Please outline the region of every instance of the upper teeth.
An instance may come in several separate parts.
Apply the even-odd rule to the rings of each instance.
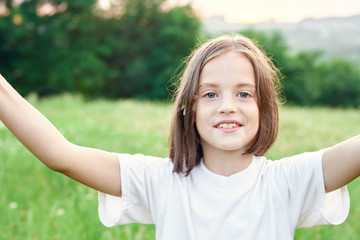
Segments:
[[[236,123],[232,123],[228,124],[224,123],[223,124],[219,124],[218,127],[219,128],[234,128],[238,126]]]

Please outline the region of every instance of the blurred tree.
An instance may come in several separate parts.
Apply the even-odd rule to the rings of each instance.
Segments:
[[[249,29],[239,32],[248,37],[257,43],[261,49],[262,49],[266,52],[268,56],[274,63],[277,68],[282,69],[284,64],[287,60],[289,58],[288,54],[289,52],[289,48],[283,35],[278,31],[267,32],[257,31],[253,29]]]
[[[306,105],[317,104],[318,99],[321,94],[321,89],[320,84],[321,79],[319,79],[317,73],[318,69],[318,63],[322,55],[322,53],[318,51],[302,51],[293,56],[289,56],[285,61],[281,63],[282,67],[282,72],[284,76],[283,85],[283,89],[287,99],[287,101],[293,103],[301,105]]]
[[[113,1],[118,7],[119,12],[112,9],[113,16],[109,19],[108,14],[95,8],[96,0],[34,0],[22,2],[15,6],[12,1],[7,1],[9,14],[1,17],[0,26],[0,70],[15,87],[24,95],[34,90],[40,95],[47,95],[65,91],[78,92],[92,96],[104,95],[108,97],[129,97],[164,98],[168,96],[166,84],[183,57],[187,55],[195,43],[195,39],[200,27],[200,22],[195,16],[190,6],[178,7],[167,10],[162,9],[163,0],[125,0]]]
[[[187,56],[195,44],[200,27],[200,22],[195,16],[190,6],[176,7],[166,11],[161,9],[161,5],[165,2],[162,0],[125,0],[124,11],[120,21],[114,20],[113,23],[116,27],[110,37],[114,47],[113,52],[108,62],[112,69],[117,69],[117,75],[107,83],[106,95],[114,97],[139,97],[163,99],[168,97],[167,85],[172,75],[179,65],[184,57]]]
[[[200,31],[201,24],[189,5],[164,9],[165,0],[125,0],[111,1],[115,4],[109,12],[102,12],[95,7],[98,0],[27,0],[21,2],[8,0],[0,0],[0,4],[7,7],[8,11],[0,18],[0,71],[24,96],[35,90],[40,96],[63,92],[79,92],[88,96],[125,97],[136,97],[156,99],[166,99],[168,95],[167,88],[174,89],[168,83],[183,59],[188,55],[195,44]],[[360,70],[350,62],[342,60],[323,61],[320,51],[292,53],[282,35],[278,32],[265,33],[249,29],[241,33],[257,41],[261,48],[265,50],[283,74],[283,89],[288,101],[296,104],[305,105],[318,104],[336,106],[360,106]]]
[[[321,94],[318,100],[319,104],[334,106],[356,107],[360,106],[360,71],[355,63],[341,59],[337,59],[330,61],[326,62],[322,62],[318,67],[317,72],[321,90]]]
[[[40,95],[47,95],[64,91],[80,91],[87,94],[94,95],[98,94],[103,82],[103,78],[112,73],[101,57],[109,53],[111,49],[105,49],[101,42],[103,34],[96,34],[95,30],[101,30],[104,23],[103,19],[96,17],[91,10],[96,1],[82,0],[55,0],[51,1],[41,0],[33,0],[31,1],[23,1],[19,6],[13,6],[8,16],[2,17],[0,27],[0,35],[1,47],[0,58],[1,63],[5,60],[5,64],[0,69],[20,92],[25,95],[32,91],[36,91]],[[44,6],[51,10],[51,14],[45,14],[41,12]]]
[[[257,31],[250,29],[241,32],[241,33],[256,41],[263,49],[273,61],[276,67],[280,69],[283,76],[283,91],[288,102],[300,105],[315,105],[346,106],[356,107],[360,106],[360,71],[355,64],[341,59],[325,61],[321,59],[323,54],[321,51],[302,51],[294,54],[288,47],[284,38],[279,32],[265,32]]]
[[[8,9],[12,9],[13,5],[13,1],[11,0],[6,0],[4,1],[0,1],[0,3],[3,2],[5,2],[5,7]]]

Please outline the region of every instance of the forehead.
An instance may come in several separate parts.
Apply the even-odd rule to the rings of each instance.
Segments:
[[[254,69],[252,63],[243,54],[232,51],[221,54],[207,62],[200,73],[199,84],[200,87],[207,85],[222,85],[226,84],[237,85],[251,85],[255,86],[255,78]]]

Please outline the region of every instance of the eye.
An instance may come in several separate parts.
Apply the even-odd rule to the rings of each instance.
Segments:
[[[241,92],[237,95],[241,98],[247,98],[251,96],[248,92]]]
[[[210,98],[214,98],[218,95],[217,94],[213,92],[208,92],[210,93],[206,93],[204,96],[204,97],[208,98],[212,99]]]

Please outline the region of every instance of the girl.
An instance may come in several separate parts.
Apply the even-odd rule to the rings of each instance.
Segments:
[[[116,154],[75,145],[67,141],[51,123],[27,102],[1,77],[0,82],[0,119],[17,138],[41,161],[52,170],[60,172],[99,191],[99,215],[103,225],[110,226],[135,222],[156,224],[156,239],[293,239],[295,228],[326,224],[338,224],[344,221],[349,211],[349,199],[346,185],[360,175],[360,135],[330,148],[311,153],[306,153],[276,161],[268,161],[263,156],[275,141],[278,129],[277,84],[277,71],[271,62],[252,41],[240,35],[218,37],[207,42],[192,54],[182,77],[176,100],[169,141],[170,157],[165,159],[140,155]]]

